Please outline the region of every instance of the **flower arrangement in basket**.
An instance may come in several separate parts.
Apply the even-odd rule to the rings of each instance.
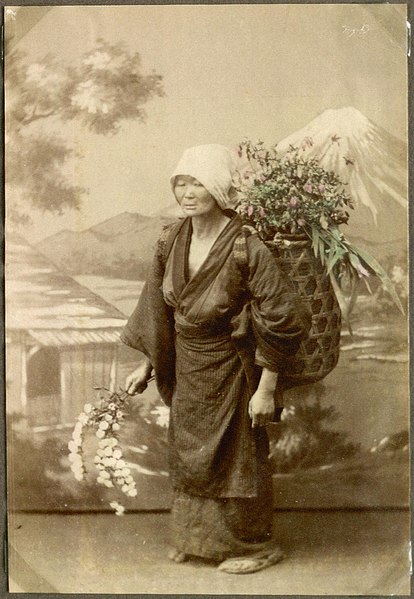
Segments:
[[[88,403],[84,405],[84,410],[78,417],[68,446],[72,472],[78,481],[84,480],[86,472],[83,447],[86,429],[94,429],[98,444],[94,460],[94,464],[97,471],[97,483],[109,488],[116,488],[129,497],[137,496],[136,484],[132,476],[131,471],[124,459],[122,450],[119,440],[119,433],[127,412],[127,402],[130,397],[125,391],[111,392],[104,388],[96,388],[100,393],[100,401],[95,405]],[[125,509],[118,501],[113,501],[109,504],[115,511],[117,515],[122,515]]]
[[[291,237],[305,235],[310,241],[314,254],[326,268],[328,273],[334,273],[337,281],[347,275],[353,287],[358,280],[363,280],[370,292],[368,279],[371,274],[376,275],[402,312],[403,310],[401,302],[387,273],[374,258],[364,251],[355,247],[339,229],[339,225],[348,223],[350,212],[354,207],[352,199],[346,191],[346,185],[335,172],[324,170],[317,158],[304,157],[303,150],[314,143],[306,137],[301,148],[292,146],[283,156],[278,155],[276,147],[266,148],[261,140],[255,144],[248,140],[243,141],[239,146],[239,157],[245,156],[249,167],[239,174],[239,180],[236,186],[240,195],[237,210],[245,222],[252,225],[256,229],[263,241],[276,247],[288,247]]]
[[[346,190],[346,185],[335,172],[324,170],[317,158],[306,157],[303,151],[314,143],[307,137],[300,148],[292,146],[283,155],[279,155],[276,147],[267,148],[262,141],[254,144],[248,139],[239,144],[239,157],[245,161],[245,167],[238,172],[234,183],[239,196],[236,209],[245,224],[253,227],[272,252],[300,295],[307,301],[312,313],[312,328],[308,338],[302,345],[290,368],[290,386],[320,380],[333,369],[338,360],[341,323],[341,312],[338,301],[346,308],[345,317],[350,327],[348,318],[358,291],[358,281],[363,280],[370,292],[369,277],[375,275],[403,313],[402,304],[387,273],[374,258],[366,252],[355,247],[339,229],[340,225],[347,224],[350,212],[354,208],[352,199]],[[344,282],[351,287],[350,298],[347,302],[343,291]]]

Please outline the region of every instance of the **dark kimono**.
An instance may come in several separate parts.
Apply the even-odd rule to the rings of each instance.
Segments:
[[[247,405],[258,384],[262,366],[282,374],[310,325],[310,317],[277,267],[273,256],[257,236],[244,234],[239,217],[233,215],[211,249],[204,263],[191,279],[188,274],[188,256],[192,232],[191,219],[185,219],[174,227],[170,234],[174,241],[166,253],[165,244],[159,243],[152,267],[136,309],[128,321],[122,336],[124,342],[146,354],[153,365],[159,391],[164,401],[171,406],[169,432],[169,459],[171,479],[175,495],[172,509],[174,545],[184,553],[220,560],[233,555],[240,555],[264,546],[271,536],[272,508],[272,488],[268,457],[268,440],[265,428],[252,429]],[[234,243],[240,235],[246,235],[247,265],[242,269],[237,258]]]

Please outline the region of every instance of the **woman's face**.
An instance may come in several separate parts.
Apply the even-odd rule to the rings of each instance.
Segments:
[[[176,177],[174,187],[174,194],[183,211],[186,216],[198,216],[207,215],[220,208],[214,198],[198,180],[190,176],[180,175]]]

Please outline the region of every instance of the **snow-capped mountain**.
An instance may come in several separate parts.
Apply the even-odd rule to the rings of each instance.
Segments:
[[[348,184],[347,188],[355,203],[355,209],[351,214],[349,226],[344,229],[348,235],[365,241],[367,246],[387,244],[405,245],[406,241],[407,219],[407,146],[405,142],[395,137],[371,121],[355,108],[348,107],[340,109],[330,109],[323,112],[303,128],[290,135],[276,145],[281,154],[288,150],[290,145],[302,148],[305,155],[319,158],[322,166],[339,174],[343,181]]]

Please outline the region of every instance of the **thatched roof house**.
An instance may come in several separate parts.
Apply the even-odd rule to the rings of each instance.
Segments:
[[[116,381],[119,335],[126,319],[124,314],[85,287],[79,284],[59,269],[23,239],[12,235],[6,239],[6,366],[7,411],[24,414],[32,426],[60,426],[71,423],[85,402],[95,398],[94,386],[106,386],[115,389]]]

